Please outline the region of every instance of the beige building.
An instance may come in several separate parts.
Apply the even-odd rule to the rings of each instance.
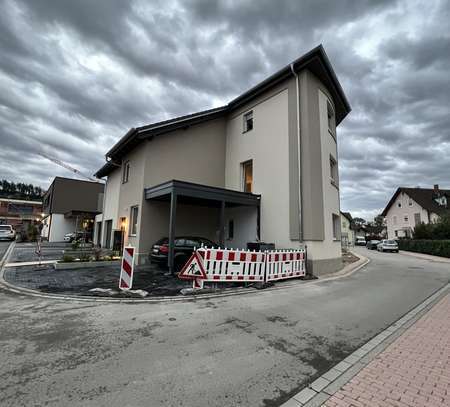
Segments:
[[[421,223],[427,224],[437,221],[442,214],[446,213],[450,213],[450,190],[439,189],[439,185],[434,185],[434,189],[418,188],[398,188],[384,210],[382,214],[385,218],[387,230],[387,239],[395,239],[405,237],[412,237],[415,226]]]
[[[277,248],[298,248],[307,245],[310,270],[317,274],[333,271],[340,267],[341,258],[338,161],[336,127],[350,111],[350,107],[322,46],[319,46],[224,106],[158,123],[131,129],[106,155],[107,163],[96,173],[96,177],[107,177],[103,215],[97,219],[101,245],[111,247],[114,229],[124,229],[125,243],[136,246],[140,262],[145,262],[152,244],[160,238],[181,235],[196,235],[211,239],[227,247],[245,247],[248,242],[262,241],[275,244]]]
[[[352,228],[352,218],[350,213],[348,212],[340,212],[341,216],[340,215],[341,223],[341,243],[343,248],[347,248],[355,245],[355,232]]]

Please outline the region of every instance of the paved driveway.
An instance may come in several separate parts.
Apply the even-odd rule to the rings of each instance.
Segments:
[[[359,249],[373,260],[368,266],[349,277],[274,291],[262,291],[249,295],[178,303],[144,304],[102,304],[55,301],[0,293],[0,406],[36,405],[112,406],[278,406],[301,388],[446,283],[450,276],[449,265],[396,254],[377,253]]]

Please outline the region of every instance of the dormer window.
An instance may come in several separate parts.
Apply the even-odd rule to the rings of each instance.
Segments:
[[[253,128],[253,111],[249,111],[243,115],[243,131],[244,133],[252,130]]]

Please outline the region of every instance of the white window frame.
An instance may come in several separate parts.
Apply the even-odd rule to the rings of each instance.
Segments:
[[[137,236],[138,224],[139,208],[138,204],[130,207],[130,219],[129,232],[129,236]]]
[[[124,162],[123,161],[122,178],[122,184],[124,184],[128,182],[129,181],[130,169],[130,161],[128,160]]]
[[[338,164],[336,159],[330,154],[329,158],[330,172],[330,181],[333,185],[337,187],[338,185]],[[334,172],[333,170],[334,168]]]
[[[332,225],[333,239],[334,241],[338,241],[341,240],[341,231],[340,216],[334,213],[332,213]]]
[[[404,223],[408,223],[409,221],[409,216],[408,214],[404,214],[403,219]]]
[[[242,187],[242,191],[245,192],[249,193],[253,193],[254,185],[254,171],[253,160],[251,159],[245,161],[241,163],[241,171]],[[246,171],[245,169],[248,164],[251,164],[252,172],[252,176],[251,191],[246,191]]]
[[[243,133],[246,133],[254,129],[254,119],[253,110],[251,110],[243,114]],[[248,124],[251,123],[250,125]]]

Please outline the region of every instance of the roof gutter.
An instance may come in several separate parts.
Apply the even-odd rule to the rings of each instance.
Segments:
[[[297,144],[298,148],[297,150],[298,158],[297,162],[298,172],[299,187],[298,188],[298,209],[299,237],[299,242],[303,242],[303,226],[302,217],[303,213],[302,208],[302,183],[301,160],[301,140],[300,117],[300,107],[299,100],[300,96],[299,79],[298,75],[294,68],[294,64],[291,62],[290,67],[291,71],[294,76],[296,80],[296,101],[297,135]]]

